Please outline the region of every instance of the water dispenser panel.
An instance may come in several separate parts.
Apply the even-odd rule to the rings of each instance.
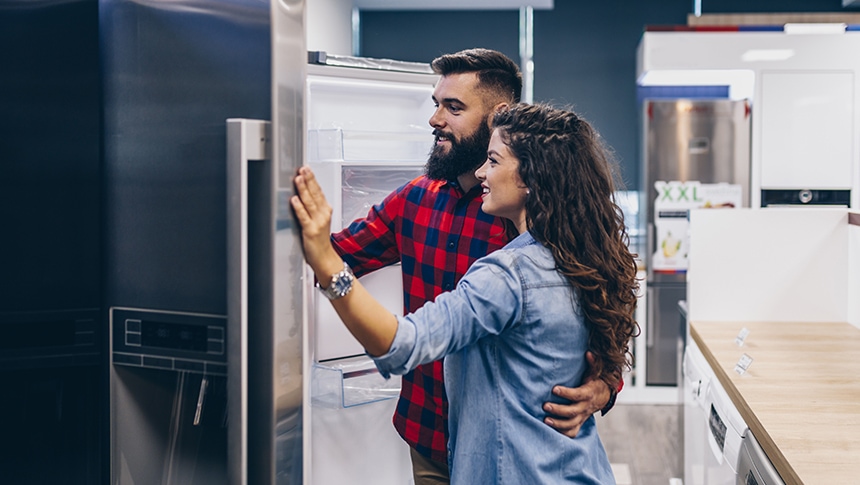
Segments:
[[[133,309],[124,309],[112,308],[111,313],[112,341],[112,360],[114,364],[193,372],[220,375],[226,375],[226,316]]]

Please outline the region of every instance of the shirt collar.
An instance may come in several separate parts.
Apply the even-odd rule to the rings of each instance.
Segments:
[[[527,232],[520,234],[507,244],[506,249],[517,249],[538,243],[528,230]]]
[[[480,184],[477,184],[473,187],[467,192],[464,191],[458,180],[454,179],[446,179],[441,181],[443,186],[447,186],[458,191],[458,192],[464,196],[469,195],[481,195],[482,191]]]

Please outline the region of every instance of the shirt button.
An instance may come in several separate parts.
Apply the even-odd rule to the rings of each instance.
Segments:
[[[448,248],[453,249],[455,247],[455,243],[452,241],[448,243]]]
[[[449,283],[445,283],[447,284],[444,284],[443,288],[448,291],[452,289],[452,285]]]

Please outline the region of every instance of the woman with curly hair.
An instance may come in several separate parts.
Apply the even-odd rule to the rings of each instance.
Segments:
[[[419,364],[445,357],[445,381],[449,404],[449,462],[452,484],[491,483],[543,483],[611,484],[615,482],[592,416],[573,440],[544,425],[542,405],[554,383],[577,387],[587,371],[586,350],[594,354],[593,368],[611,387],[617,384],[623,370],[630,365],[628,343],[639,332],[634,315],[637,287],[635,257],[629,252],[622,214],[614,199],[613,162],[596,131],[573,112],[542,105],[519,104],[494,116],[487,161],[475,172],[483,188],[482,210],[505,219],[511,243],[474,263],[453,292],[443,294],[414,313],[399,318],[387,312],[355,279],[329,242],[331,210],[309,168],[301,168],[295,180],[297,194],[290,199],[301,227],[305,257],[342,320],[370,355],[383,375],[406,373]]]

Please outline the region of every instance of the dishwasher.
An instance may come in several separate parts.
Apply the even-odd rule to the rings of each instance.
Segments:
[[[737,485],[783,485],[785,484],[760,445],[749,429],[747,429],[744,434],[740,450],[738,464]]]
[[[684,416],[684,485],[705,485],[705,474],[706,454],[711,452],[707,448],[708,418],[709,402],[707,396],[711,380],[716,379],[707,362],[696,344],[692,339],[688,339],[682,367],[683,372]]]
[[[708,396],[707,441],[709,446],[706,447],[704,468],[706,485],[734,485],[737,480],[738,460],[744,435],[749,428],[717,378],[714,375],[708,387]]]

